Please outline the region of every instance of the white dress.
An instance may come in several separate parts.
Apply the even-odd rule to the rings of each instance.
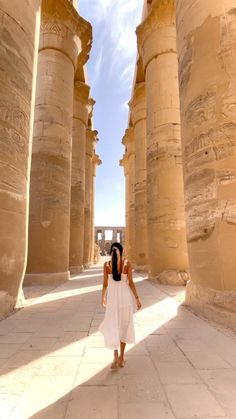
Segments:
[[[105,346],[113,350],[118,350],[120,345],[120,341],[127,343],[135,343],[135,336],[133,316],[135,309],[134,298],[128,282],[127,274],[121,273],[121,281],[115,281],[110,273],[108,276],[108,280],[107,301],[105,315],[104,319],[99,328],[100,332],[104,335],[104,340]]]

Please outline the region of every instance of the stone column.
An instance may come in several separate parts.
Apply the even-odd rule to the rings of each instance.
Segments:
[[[71,186],[71,197],[70,220],[70,271],[72,274],[76,274],[82,271],[83,261],[84,239],[84,216],[85,194],[85,161],[86,139],[86,132],[88,121],[88,100],[90,88],[84,83],[77,81],[76,80],[74,88],[73,134],[72,137],[72,163]]]
[[[101,164],[101,160],[100,160],[98,155],[94,154],[92,158],[92,172],[93,176],[92,181],[91,203],[91,237],[90,256],[90,263],[95,263],[95,252],[94,254],[95,248],[95,230],[94,226],[95,208],[95,190],[96,172],[97,166]]]
[[[134,129],[135,153],[135,183],[134,187],[135,201],[135,260],[136,263],[135,268],[137,270],[146,271],[148,267],[147,250],[147,211],[146,182],[146,106],[145,83],[138,83],[135,88],[133,97],[130,103],[131,116]]]
[[[130,256],[129,252],[130,248],[129,239],[129,169],[127,153],[126,153],[123,158],[124,159],[120,160],[120,165],[124,168],[125,182],[125,239],[124,256],[129,260],[130,260]]]
[[[0,237],[0,317],[13,309],[16,304],[20,304],[22,293],[22,282],[25,271],[27,250],[29,169],[30,165],[35,88],[40,17],[40,1],[34,0],[22,0],[19,8],[19,1],[13,0],[1,0],[0,15],[0,60],[1,64],[0,79]]]
[[[179,59],[179,70],[182,136],[184,163],[184,176],[186,196],[187,228],[187,235],[190,264],[191,281],[187,288],[187,302],[198,310],[230,325],[230,311],[236,311],[236,265],[235,254],[236,232],[236,71],[236,24],[235,3],[224,0],[207,1],[197,0],[189,7],[189,1],[179,0],[177,4],[177,43]],[[220,313],[219,307],[226,309]]]
[[[42,14],[38,69],[34,131],[32,160],[30,198],[29,253],[26,279],[27,283],[56,282],[64,281],[69,278],[69,251],[70,217],[71,169],[73,97],[75,70],[81,47],[81,39],[85,31],[91,39],[91,26],[79,16],[71,3],[66,0],[42,0]]]
[[[136,255],[135,248],[136,245],[135,240],[135,195],[134,191],[135,185],[135,151],[134,134],[134,130],[131,125],[126,131],[122,142],[125,146],[127,155],[128,163],[128,174],[127,178],[128,184],[128,240],[128,255],[131,262],[135,265],[135,253]]]
[[[178,84],[178,67],[176,49],[175,0],[154,0],[149,14],[145,20],[137,29],[139,53],[143,60],[146,85],[147,105],[147,212],[148,234],[148,250],[150,276],[158,279],[162,282],[174,284],[181,284],[185,282],[186,275],[184,272],[188,267],[185,220],[181,146],[180,129],[179,95]]]
[[[92,207],[93,181],[93,164],[92,160],[93,158],[95,145],[97,138],[97,131],[94,131],[89,128],[87,130],[86,150],[85,169],[85,211],[84,218],[85,216],[84,225],[84,266],[88,267],[91,262],[91,258],[92,252],[91,253],[92,239],[92,223],[93,211]]]

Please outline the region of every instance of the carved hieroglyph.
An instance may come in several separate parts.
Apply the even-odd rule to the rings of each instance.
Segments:
[[[147,214],[146,183],[146,102],[145,83],[141,82],[136,85],[132,99],[130,103],[131,118],[134,129],[135,155],[135,183],[134,187],[135,213],[135,269],[146,271],[148,263],[147,254]]]
[[[69,257],[70,211],[71,177],[72,126],[73,108],[74,78],[79,54],[82,49],[82,40],[87,32],[87,45],[91,46],[91,25],[80,17],[71,3],[66,0],[42,0],[42,9],[40,43],[38,65],[37,86],[32,161],[30,196],[29,250],[27,273],[27,282],[56,281],[68,279]]]
[[[0,291],[0,316],[12,309],[17,301],[21,296],[21,285],[25,270],[27,251],[27,232],[29,168],[31,151],[32,129],[34,96],[35,88],[36,61],[38,46],[40,15],[40,2],[36,0],[22,0],[20,8],[18,0],[1,0],[0,9],[0,111]]]
[[[179,73],[183,154],[184,162],[184,179],[186,196],[187,236],[191,275],[192,280],[187,289],[187,301],[203,311],[209,307],[209,303],[213,306],[220,306],[236,312],[236,259],[235,254],[236,232],[236,28],[236,2],[223,0],[207,1],[195,0],[190,6],[188,0],[177,0],[177,41],[179,61]]]
[[[81,272],[83,264],[84,238],[84,217],[85,195],[85,163],[86,141],[86,134],[88,121],[89,107],[89,94],[90,88],[84,83],[77,81],[76,80],[74,88],[73,129],[72,142],[72,165],[71,184],[70,233],[70,272],[75,274]]]
[[[176,283],[182,283],[182,272],[188,268],[185,219],[181,146],[178,80],[178,69],[176,49],[175,4],[174,0],[159,0],[152,3],[149,15],[137,29],[138,45],[139,53],[143,61],[146,86],[147,108],[147,213],[148,235],[148,252],[150,276],[165,282]]]

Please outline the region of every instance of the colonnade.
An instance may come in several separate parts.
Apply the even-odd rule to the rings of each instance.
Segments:
[[[97,132],[93,129],[93,107],[95,102],[90,98],[90,89],[88,85],[85,65],[89,57],[92,41],[92,26],[77,13],[75,1],[65,0],[29,0],[21,2],[21,8],[16,0],[0,0],[1,27],[0,50],[1,69],[0,76],[0,229],[1,233],[0,254],[0,316],[5,314],[21,303],[23,281],[28,284],[59,282],[67,280],[70,273],[79,273],[84,265],[93,262],[94,177],[97,165],[101,163],[96,153]]]
[[[236,321],[236,260],[234,254],[236,239],[236,160],[235,156],[236,124],[236,79],[235,66],[236,62],[235,35],[236,16],[235,12],[236,2],[201,0],[145,0],[142,21],[136,31],[137,35],[138,55],[129,114],[129,124],[123,140],[126,150],[120,165],[124,166],[126,181],[126,236],[128,240],[127,252],[135,267],[142,269],[141,253],[145,255],[149,277],[170,284],[183,284],[187,282],[186,301],[197,311],[227,324]]]

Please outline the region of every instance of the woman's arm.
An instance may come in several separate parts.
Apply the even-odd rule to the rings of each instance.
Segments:
[[[104,276],[102,292],[102,303],[103,307],[106,307],[106,295],[108,284],[108,279],[107,266],[105,262],[104,267]]]
[[[141,307],[141,303],[139,299],[135,285],[133,281],[132,272],[132,267],[130,262],[128,262],[127,266],[128,270],[127,272],[129,284],[130,288],[133,293],[134,296],[136,300],[137,309],[139,310]]]

